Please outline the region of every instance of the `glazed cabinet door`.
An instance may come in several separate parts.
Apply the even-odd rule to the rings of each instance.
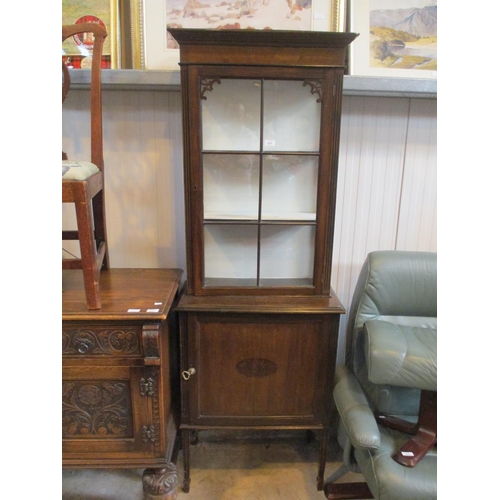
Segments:
[[[327,242],[332,239],[334,201],[330,193],[336,193],[331,183],[336,176],[337,163],[333,152],[337,147],[333,139],[333,127],[338,117],[342,70],[279,68],[190,67],[189,72],[189,117],[185,122],[189,127],[189,149],[187,153],[186,189],[188,234],[192,234],[192,241],[188,241],[188,259],[193,268],[192,277],[193,292],[198,295],[242,293],[258,294],[327,295],[330,289],[329,279],[331,250]]]
[[[227,425],[231,426],[260,425],[311,427],[324,425],[330,404],[330,387],[329,364],[336,340],[336,331],[329,316],[236,314],[194,313],[188,316],[184,358],[185,370],[194,369],[188,379],[182,380],[185,416],[190,426]]]

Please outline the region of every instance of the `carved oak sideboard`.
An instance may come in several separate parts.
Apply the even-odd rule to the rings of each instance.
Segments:
[[[98,310],[87,310],[80,272],[63,271],[62,330],[62,434],[63,468],[144,468],[143,487],[146,499],[174,500],[177,496],[178,480],[172,456],[176,437],[175,409],[172,404],[175,399],[175,379],[179,372],[176,362],[177,356],[170,356],[171,351],[177,349],[177,328],[175,316],[172,311],[176,303],[182,271],[175,269],[112,269],[101,273],[102,293],[102,308]]]

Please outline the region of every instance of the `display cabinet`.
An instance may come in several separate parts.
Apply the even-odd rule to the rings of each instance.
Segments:
[[[330,286],[335,213],[337,172],[345,50],[356,35],[351,33],[223,30],[168,29],[180,45],[181,85],[183,104],[185,205],[186,217],[187,283],[177,308],[180,315],[182,388],[182,430],[185,462],[184,491],[189,489],[189,431],[207,428],[274,428],[315,429],[321,441],[317,488],[322,487],[331,402],[331,385],[335,361],[339,315],[345,312]]]

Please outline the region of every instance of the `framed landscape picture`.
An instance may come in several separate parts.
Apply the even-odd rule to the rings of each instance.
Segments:
[[[345,31],[345,18],[346,0],[144,0],[144,15],[145,63],[146,69],[178,69],[179,53],[177,44],[167,32],[167,26],[178,28],[217,29],[262,29],[302,31]]]
[[[437,0],[350,0],[350,31],[359,33],[359,37],[349,46],[349,74],[361,76],[405,77],[416,78],[437,78]]]

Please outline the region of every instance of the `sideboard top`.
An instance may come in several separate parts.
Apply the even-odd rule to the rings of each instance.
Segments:
[[[158,321],[165,320],[177,294],[183,272],[179,269],[110,269],[101,271],[100,276],[102,309],[96,310],[87,310],[83,282],[83,276],[81,270],[65,270],[62,274],[62,321],[91,320],[145,320]]]

